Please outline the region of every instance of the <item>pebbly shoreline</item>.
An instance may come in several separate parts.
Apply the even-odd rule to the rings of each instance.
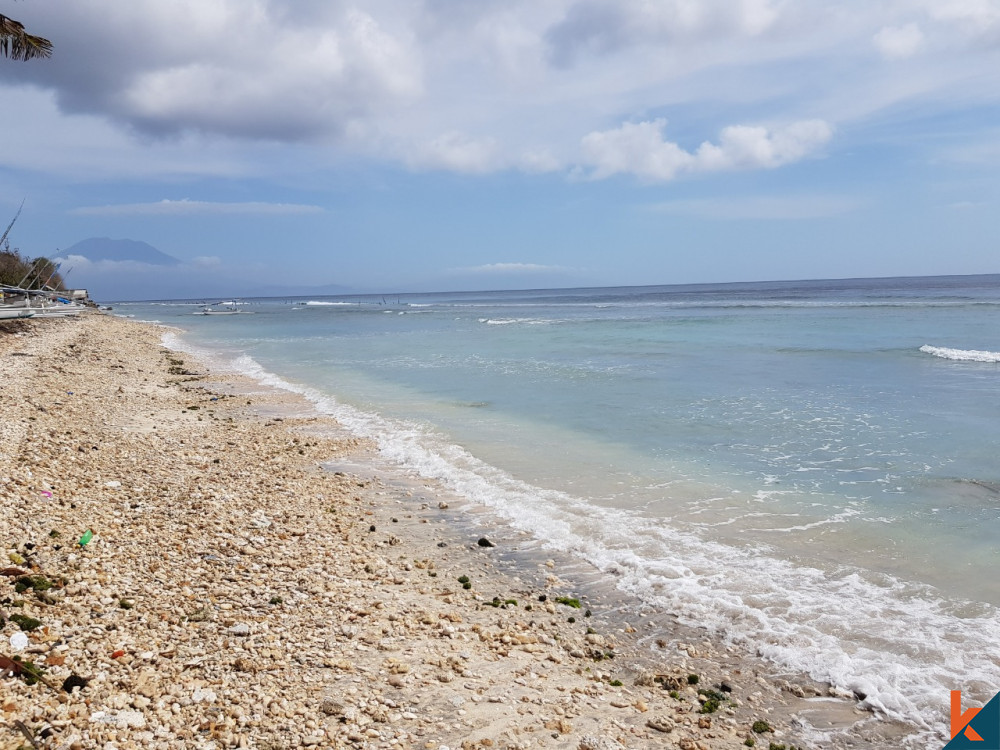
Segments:
[[[774,675],[767,665],[624,598],[580,563],[553,558],[507,529],[485,529],[439,487],[377,470],[374,447],[347,434],[292,393],[271,391],[240,375],[206,372],[204,364],[161,346],[161,328],[95,313],[74,319],[41,321],[0,338],[0,541],[0,748],[427,748],[569,748],[584,750],[627,748],[866,748],[899,747],[899,728],[855,708],[856,702],[796,676]]]

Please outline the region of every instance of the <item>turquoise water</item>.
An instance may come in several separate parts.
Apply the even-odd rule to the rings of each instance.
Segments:
[[[1000,666],[992,655],[1000,636],[1000,582],[995,574],[1000,544],[1000,276],[982,276],[302,299],[243,300],[253,315],[195,316],[190,303],[122,304],[115,311],[184,328],[172,345],[197,349],[269,382],[301,391],[356,432],[376,439],[386,460],[438,480],[554,546],[586,558],[629,591],[737,642],[748,642],[776,663],[865,694],[870,707],[942,735],[950,688],[984,701],[1000,689]]]

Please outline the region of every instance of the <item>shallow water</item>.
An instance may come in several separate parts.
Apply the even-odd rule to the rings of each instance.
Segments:
[[[265,381],[300,390],[355,431],[376,439],[385,458],[423,476],[435,478],[551,545],[578,555],[614,576],[621,588],[756,649],[777,663],[867,695],[868,705],[943,735],[950,689],[964,689],[969,700],[985,702],[1000,686],[1000,668],[992,653],[1000,637],[1000,583],[990,573],[997,561],[1000,512],[1000,276],[425,295],[299,300],[246,300],[253,315],[195,317],[193,304],[124,304],[115,310],[184,328],[180,346],[196,347]]]

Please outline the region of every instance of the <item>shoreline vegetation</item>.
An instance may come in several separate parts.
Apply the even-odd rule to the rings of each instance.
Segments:
[[[55,292],[65,290],[63,279],[59,272],[60,267],[47,258],[41,257],[32,258],[21,254],[19,249],[10,247],[9,235],[21,212],[24,201],[0,237],[0,292],[4,287],[20,291],[27,290],[41,290],[47,287]],[[0,15],[0,30],[8,19]],[[4,299],[2,293],[0,293],[0,300]]]
[[[797,675],[777,674],[771,665],[617,593],[612,583],[577,561],[550,555],[537,542],[495,525],[438,486],[376,468],[375,447],[353,437],[295,394],[275,391],[238,374],[207,371],[205,364],[162,346],[162,328],[88,311],[77,318],[17,322],[0,333],[0,540],[0,750],[19,748],[448,748],[570,748],[582,750],[677,747],[682,750],[900,747],[906,729],[857,708],[857,700]]]

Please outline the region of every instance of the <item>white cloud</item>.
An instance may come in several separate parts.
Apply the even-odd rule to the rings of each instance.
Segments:
[[[55,258],[78,271],[85,271],[92,269],[111,271],[119,270],[126,271],[150,271],[163,270],[163,266],[155,265],[151,263],[145,263],[135,260],[92,260],[82,255],[60,255]]]
[[[474,138],[457,130],[443,134],[419,147],[410,155],[409,160],[412,166],[429,169],[439,169],[465,173],[480,174],[492,171],[500,166],[498,152],[498,143],[492,138]]]
[[[727,170],[773,168],[797,161],[813,153],[831,138],[834,129],[822,119],[796,122],[773,131],[760,126],[733,125],[722,130],[718,145],[705,141],[693,153],[686,151],[677,144],[663,139],[664,119],[636,123],[625,123],[617,129],[590,133],[581,142],[584,162],[592,168],[591,179],[601,179],[616,174],[632,174],[652,181],[668,181],[685,172],[706,172]]]
[[[228,178],[239,177],[260,169],[260,164],[251,167],[232,145],[218,142],[207,144],[201,139],[186,137],[150,142],[129,137],[105,118],[95,115],[67,114],[59,111],[54,92],[26,87],[0,86],[0,96],[7,110],[24,113],[23,117],[8,118],[4,125],[3,147],[0,151],[0,167],[55,175],[73,182],[112,178],[171,180],[179,176],[200,175]]]
[[[698,169],[706,171],[736,169],[774,168],[800,160],[815,151],[832,138],[833,128],[823,120],[807,120],[793,123],[785,127],[771,131],[763,127],[738,125],[723,128],[718,146],[705,142],[698,148],[697,155]]]
[[[222,266],[222,259],[217,256],[197,256],[192,260],[192,264],[197,268],[206,269],[218,268]]]
[[[897,3],[839,3],[823,0],[507,0],[346,3],[317,0],[179,0],[165,5],[161,0],[77,0],[70,4],[18,3],[18,19],[56,40],[56,56],[38,65],[0,67],[1,94],[8,110],[28,115],[7,119],[0,165],[82,179],[127,175],[175,179],[179,176],[313,175],[326,167],[371,160],[423,169],[482,175],[509,169],[543,174],[581,163],[592,178],[626,172],[659,181],[690,172],[781,166],[829,139],[826,123],[860,121],[885,112],[893,119],[908,106],[944,110],[957,98],[990,106],[999,98],[988,42],[1000,37],[1000,5],[994,0],[920,0]],[[666,141],[653,118],[664,111],[688,133],[710,133],[705,123],[792,122],[818,117],[814,132],[734,127],[701,148]],[[872,63],[873,45],[887,60],[918,56],[924,69]],[[603,128],[626,119],[635,121],[615,131]]]
[[[660,0],[656,3],[645,0],[581,0],[571,4],[563,18],[549,29],[546,35],[550,57],[557,66],[566,67],[591,56],[614,54],[638,45],[670,44],[688,46],[705,41],[714,42],[735,37],[753,37],[763,33],[776,22],[780,13],[771,0]]]
[[[146,215],[171,216],[176,215],[228,215],[239,214],[280,215],[320,213],[324,210],[320,206],[308,205],[259,202],[235,202],[235,203],[164,199],[159,202],[82,207],[71,210],[71,215],[88,216],[123,216]]]
[[[175,272],[175,268],[134,260],[90,260],[84,256],[72,255],[59,256],[55,259],[62,261],[64,265],[81,274],[93,272],[152,274],[167,274]]]
[[[954,25],[970,36],[976,37],[987,36],[995,33],[1000,27],[1000,5],[994,0],[925,0],[926,11],[933,19]]]
[[[662,140],[662,131],[666,124],[666,120],[659,120],[635,123],[625,123],[616,130],[589,133],[581,141],[584,161],[595,167],[591,177],[598,180],[619,173],[629,173],[655,180],[671,180],[682,170],[690,168],[696,159],[676,144]]]
[[[380,18],[337,2],[290,10],[274,0],[176,0],[167,7],[156,0],[130,0],[127,8],[109,6],[106,0],[79,0],[39,23],[56,42],[56,53],[48,63],[23,72],[24,79],[57,90],[61,108],[74,113],[103,113],[144,132],[160,135],[197,132],[284,142],[337,137],[354,119],[375,115],[419,95],[422,89],[422,61],[408,29],[395,23],[391,13]],[[95,49],[114,50],[114,54],[94,54]]]
[[[422,169],[442,169],[478,175],[511,168],[541,174],[577,162],[576,144],[599,123],[686,98],[684,76],[693,71],[752,65],[759,60],[788,54],[785,43],[815,51],[809,25],[796,20],[783,0],[558,0],[548,3],[487,0],[469,5],[447,0],[407,3],[397,0],[366,4],[268,0],[179,0],[167,7],[157,0],[131,0],[123,10],[104,0],[79,0],[60,10],[43,3],[25,3],[19,11],[26,22],[59,40],[56,57],[44,64],[0,71],[0,80],[19,80],[53,91],[62,113],[89,113],[121,127],[114,150],[170,154],[164,144],[186,140],[218,174],[217,154],[243,156],[230,170],[280,169],[287,154],[299,171],[348,157],[375,158]],[[556,46],[575,61],[572,66],[553,66]],[[137,171],[147,160],[120,158]],[[66,165],[85,158],[82,146],[74,159],[59,158]],[[759,47],[761,36],[774,32],[780,36]],[[160,158],[156,168],[170,171],[170,159]],[[614,31],[598,22],[607,15],[614,20]],[[114,56],[94,55],[93,49],[114,49]],[[184,33],[177,32],[177,18],[184,18]],[[295,153],[283,146],[306,146]]]
[[[141,127],[167,131],[186,128],[278,140],[318,137],[340,134],[352,119],[377,111],[385,102],[412,96],[420,92],[419,64],[407,56],[402,45],[383,31],[372,17],[353,9],[323,28],[275,28],[267,16],[245,19],[242,10],[233,6],[230,20],[245,37],[242,45],[227,55],[199,56],[183,64],[163,65],[136,75],[121,93],[118,103],[123,113]]]
[[[924,35],[918,26],[912,22],[903,26],[895,27],[883,27],[873,38],[874,44],[881,54],[887,59],[903,59],[913,56],[921,47],[924,41]]]

